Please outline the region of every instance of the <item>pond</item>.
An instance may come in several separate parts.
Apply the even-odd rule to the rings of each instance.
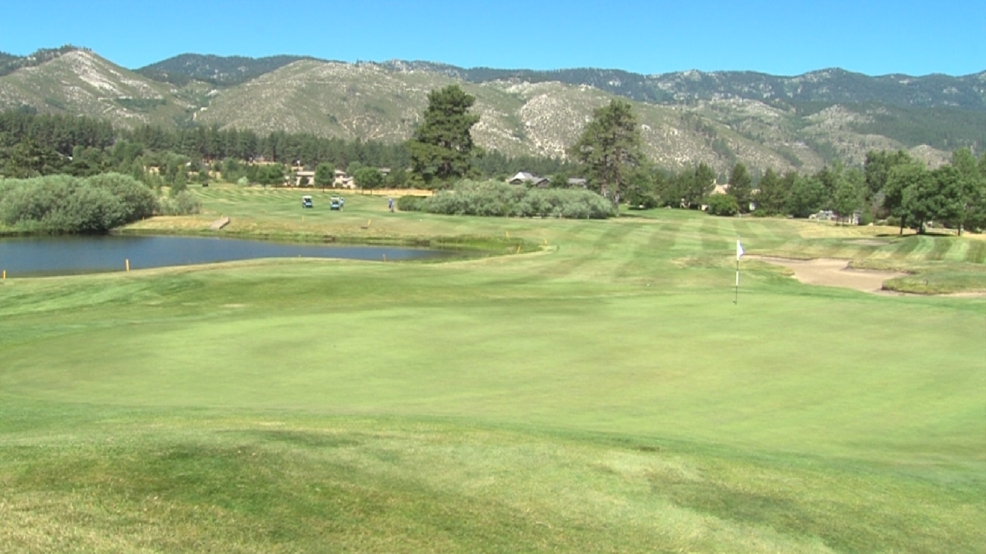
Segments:
[[[150,268],[276,257],[312,257],[386,261],[420,260],[448,256],[446,252],[411,248],[283,243],[253,240],[201,237],[155,236],[108,236],[17,237],[0,239],[0,271],[6,271],[7,278],[16,277],[66,275],[116,271],[125,271],[127,262],[132,270]]]

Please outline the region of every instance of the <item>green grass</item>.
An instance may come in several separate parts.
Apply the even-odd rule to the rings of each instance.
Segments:
[[[739,304],[732,303],[735,237],[753,254],[840,255],[860,264],[915,268],[918,276],[964,272],[965,290],[982,288],[982,262],[967,261],[982,239],[932,236],[926,246],[871,231],[778,220],[716,218],[664,209],[606,221],[459,218],[386,212],[386,199],[349,196],[345,212],[301,211],[292,192],[209,187],[202,223],[223,212],[234,219],[230,234],[343,235],[389,238],[470,236],[540,245],[539,251],[442,263],[405,264],[289,259],[75,277],[7,280],[0,285],[0,541],[6,551],[310,551],[981,552],[986,514],[986,300],[981,298],[889,297],[799,284],[771,265],[744,259]]]

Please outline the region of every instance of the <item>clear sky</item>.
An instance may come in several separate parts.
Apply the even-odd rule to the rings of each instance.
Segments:
[[[795,75],[832,66],[870,75],[901,73],[917,76],[932,73],[965,75],[986,70],[986,4],[981,0],[755,0],[747,1],[701,0],[320,0],[171,0],[0,0],[0,51],[18,55],[65,44],[88,47],[117,64],[134,69],[184,53],[251,56],[290,54],[345,61],[426,60],[468,67],[551,69],[582,67],[613,68],[648,74],[687,70],[749,70],[779,75]]]

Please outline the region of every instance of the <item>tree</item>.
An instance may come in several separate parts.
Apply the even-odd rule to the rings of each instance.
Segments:
[[[185,166],[181,165],[176,172],[173,179],[170,189],[170,196],[175,197],[179,194],[187,190],[187,171]]]
[[[844,166],[841,161],[836,161],[831,165],[827,165],[814,175],[814,179],[821,184],[822,190],[820,209],[837,211],[834,204],[836,193],[844,172]]]
[[[729,180],[729,187],[727,190],[728,195],[734,198],[740,212],[745,213],[749,211],[749,206],[752,194],[752,179],[747,170],[746,166],[738,161],[733,167],[730,173]]]
[[[986,215],[986,175],[982,175],[976,159],[968,149],[963,148],[954,152],[951,165],[957,172],[955,217],[950,223],[956,227],[960,236],[965,227],[981,228]],[[986,160],[985,154],[982,160]]]
[[[628,185],[626,196],[627,204],[631,207],[646,209],[655,208],[659,203],[659,199],[657,193],[658,187],[663,185],[663,174],[648,168],[640,167],[630,175]],[[565,178],[565,184],[567,187],[567,178]]]
[[[23,178],[44,175],[59,172],[62,166],[62,158],[55,150],[44,146],[33,140],[28,138],[13,146],[2,172],[6,177]]]
[[[278,163],[265,166],[261,172],[261,184],[265,185],[279,186],[284,184],[285,176],[285,165]]]
[[[658,182],[658,193],[661,198],[661,203],[668,206],[692,209],[700,207],[714,190],[716,174],[709,166],[702,162],[697,167],[686,169],[670,178],[664,187]]]
[[[884,207],[889,211],[890,215],[900,218],[900,235],[906,225],[909,217],[911,217],[910,208],[914,204],[915,194],[911,193],[910,205],[905,207],[905,197],[908,189],[923,190],[930,188],[930,174],[921,162],[913,161],[895,166],[889,171],[884,189]],[[923,230],[923,221],[921,226]]]
[[[834,211],[839,215],[840,219],[844,221],[861,208],[864,202],[865,190],[865,179],[864,174],[857,169],[849,169],[841,172],[836,180],[833,202],[832,203]]]
[[[758,213],[763,213],[767,215],[776,215],[783,214],[787,205],[789,193],[788,181],[779,177],[772,168],[768,168],[759,182],[759,188],[756,198]]]
[[[638,125],[629,103],[614,99],[608,105],[596,109],[591,120],[576,143],[571,147],[569,153],[577,162],[586,166],[586,176],[595,189],[600,193],[612,195],[614,202],[618,202],[621,194],[625,193],[634,170],[644,162],[644,156],[641,150],[641,139]]]
[[[384,179],[383,175],[378,169],[371,167],[361,167],[353,174],[354,182],[358,188],[371,190],[382,186]]]
[[[389,187],[398,189],[406,187],[408,176],[406,170],[393,168],[387,177],[386,182]]]
[[[326,162],[322,162],[317,165],[314,176],[314,184],[324,190],[328,186],[334,186],[335,172],[334,166],[330,163]]]
[[[735,216],[739,211],[739,207],[736,200],[733,196],[726,194],[715,194],[708,197],[708,213],[712,215],[723,216]]]
[[[445,182],[464,177],[470,173],[474,144],[469,130],[479,121],[480,116],[469,113],[469,108],[476,102],[474,97],[466,93],[457,85],[450,85],[442,89],[433,91],[428,95],[429,105],[424,114],[424,121],[415,131],[413,137],[405,144],[411,156],[412,171],[428,185],[435,179]]]
[[[814,176],[805,176],[797,175],[790,188],[790,193],[788,197],[787,213],[799,218],[805,218],[821,210],[826,200],[826,192],[824,183],[818,178]]]
[[[925,224],[930,221],[949,221],[956,217],[959,202],[958,171],[952,166],[943,166],[931,172],[925,171],[922,177],[910,184],[904,189],[902,205],[902,210],[906,215],[910,227],[916,229],[920,235],[925,233]]]
[[[869,151],[866,155],[864,166],[865,181],[867,189],[867,199],[871,198],[885,189],[890,170],[894,167],[902,164],[909,163],[913,161],[909,154],[901,149],[895,152],[885,151]]]
[[[902,150],[894,151],[871,151],[867,153],[864,165],[864,170],[866,189],[866,200],[869,204],[874,215],[878,217],[885,217],[889,215],[899,216],[899,208],[902,197],[902,190],[891,190],[887,184],[891,170],[895,167],[916,162],[908,153]]]

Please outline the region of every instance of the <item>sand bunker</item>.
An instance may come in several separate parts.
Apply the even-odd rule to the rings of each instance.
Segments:
[[[794,271],[795,277],[801,283],[826,286],[834,286],[875,293],[883,292],[882,287],[884,281],[889,279],[906,275],[905,273],[886,271],[850,269],[848,260],[830,259],[797,260],[784,258],[756,257],[751,257],[759,260],[788,268]]]

